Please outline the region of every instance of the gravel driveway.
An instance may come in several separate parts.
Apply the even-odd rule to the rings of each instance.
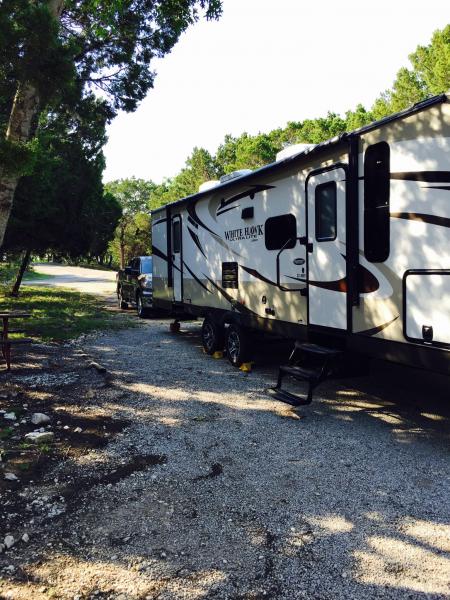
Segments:
[[[53,287],[63,287],[75,290],[81,292],[95,295],[99,298],[112,302],[116,302],[116,272],[96,269],[89,269],[81,267],[73,267],[65,265],[42,263],[33,264],[33,269],[38,273],[49,276],[49,280],[33,280],[31,285],[36,286],[41,285]]]
[[[99,405],[103,412],[133,423],[104,448],[90,452],[77,464],[65,464],[53,475],[58,482],[71,469],[77,469],[72,506],[52,526],[53,539],[43,555],[37,539],[31,544],[28,570],[39,584],[32,598],[108,598],[117,600],[234,599],[435,599],[450,598],[450,477],[448,408],[423,397],[430,389],[417,383],[414,391],[388,385],[382,389],[378,378],[366,378],[357,382],[327,382],[318,390],[314,404],[297,412],[269,398],[263,390],[273,382],[276,363],[265,360],[249,375],[233,369],[225,360],[216,360],[201,353],[198,323],[184,325],[180,335],[168,333],[168,321],[146,321],[138,328],[86,339],[82,350],[106,367],[113,377],[103,396],[80,399],[80,404]],[[26,585],[22,594],[18,588],[10,598],[26,598]],[[48,495],[62,493],[55,483]],[[97,478],[95,486],[95,472],[110,473]]]

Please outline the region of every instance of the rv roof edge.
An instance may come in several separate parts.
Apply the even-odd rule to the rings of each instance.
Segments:
[[[307,150],[279,160],[254,170],[241,170],[233,173],[239,173],[233,177],[229,177],[225,180],[221,179],[214,189],[221,190],[232,186],[235,182],[253,178],[272,170],[280,168],[302,159],[302,157],[321,151],[325,147],[330,147],[347,141],[352,138],[376,129],[386,124],[424,110],[431,106],[450,101],[450,90],[449,92],[437,95],[417,103],[406,109],[347,133],[343,133],[335,137],[315,145]],[[187,202],[194,201],[206,194],[209,190],[203,190],[188,196],[180,199],[166,205],[167,206],[181,205]]]

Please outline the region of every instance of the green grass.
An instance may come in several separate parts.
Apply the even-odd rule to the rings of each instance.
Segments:
[[[37,288],[22,286],[19,298],[11,298],[0,291],[0,310],[18,310],[32,313],[32,317],[27,319],[14,319],[14,323],[10,321],[11,328],[24,329],[26,332],[25,337],[31,337],[44,341],[63,341],[78,337],[81,334],[105,329],[116,330],[135,325],[133,319],[121,313],[116,313],[103,308],[100,302],[93,296],[63,289],[45,288]]]
[[[24,282],[39,280],[44,280],[51,279],[55,276],[51,275],[47,275],[42,273],[38,273],[33,270],[26,272],[23,279]]]

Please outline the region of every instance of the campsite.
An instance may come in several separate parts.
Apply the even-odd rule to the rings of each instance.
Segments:
[[[447,2],[432,0],[427,5],[383,0],[370,12],[355,0],[345,5],[259,0],[125,0],[121,1],[15,0],[0,5],[0,600],[386,600],[450,600],[450,28]]]

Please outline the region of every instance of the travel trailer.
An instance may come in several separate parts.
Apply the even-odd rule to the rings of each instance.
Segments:
[[[202,186],[198,193],[153,211],[153,305],[179,315],[205,318],[202,330],[203,344],[208,353],[225,349],[230,361],[237,366],[250,359],[249,341],[256,330],[297,340],[297,350],[333,355],[338,349],[450,374],[450,104],[448,95],[440,95],[417,104],[409,109],[317,145],[292,147],[282,151],[275,162],[254,171],[236,172]]]

